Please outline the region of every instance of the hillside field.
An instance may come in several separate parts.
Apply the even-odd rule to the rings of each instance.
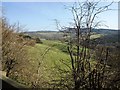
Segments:
[[[62,51],[65,47],[65,44],[63,44],[58,41],[53,41],[45,40],[44,39],[43,44],[37,44],[34,46],[33,47],[29,46],[27,47],[28,49],[29,65],[28,67],[27,65],[28,70],[35,75],[40,75],[38,76],[41,81],[50,82],[48,81],[52,80],[53,77],[56,78],[54,77],[59,78],[55,75],[57,75],[57,71],[55,70],[54,70],[56,66],[56,65],[61,67],[62,68],[66,68],[66,66],[59,61],[64,60],[65,62],[69,62],[70,60],[70,58],[68,54]],[[20,78],[18,81],[21,83],[24,81],[21,81]]]
[[[43,82],[45,81],[46,82],[50,82],[53,78],[56,79],[60,78],[59,75],[59,73],[56,67],[58,67],[66,70],[70,70],[66,65],[61,62],[62,61],[63,61],[69,65],[71,68],[71,62],[70,62],[71,60],[69,55],[67,51],[67,45],[60,42],[60,41],[44,40],[43,39],[43,44],[36,44],[36,45],[32,47],[33,46],[27,46],[28,52],[29,61],[29,65],[26,67],[28,68],[26,72],[28,72],[29,74],[29,72],[33,74],[32,78],[33,78],[33,77],[38,79]],[[20,78],[18,78],[17,82],[28,85],[28,86],[31,84],[26,84],[28,83],[25,83],[29,81],[25,81],[25,79],[24,79],[23,78],[25,78],[26,77]],[[95,64],[95,61],[90,62],[93,64]],[[33,81],[34,80],[36,79],[33,79]],[[23,82],[23,80],[24,80],[24,82],[24,83]]]

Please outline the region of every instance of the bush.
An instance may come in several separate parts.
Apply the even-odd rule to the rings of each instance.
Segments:
[[[35,38],[36,42],[37,43],[43,44],[41,43],[43,43],[39,38]]]
[[[23,65],[28,63],[28,62],[27,59],[28,61],[27,55],[26,44],[27,42],[23,37],[19,36],[19,34],[16,29],[18,27],[12,26],[14,25],[9,25],[6,20],[7,19],[2,19],[2,59],[3,57],[2,64],[2,68],[5,72],[6,70],[6,76],[9,76],[12,72],[12,70],[18,69],[22,68]]]

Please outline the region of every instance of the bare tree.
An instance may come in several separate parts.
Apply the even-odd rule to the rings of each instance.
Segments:
[[[67,83],[68,84],[62,83],[63,84],[59,83],[59,84],[64,86],[68,88],[72,87],[73,88],[76,90],[80,89],[81,88],[89,88],[92,90],[96,89],[97,88],[102,89],[100,88],[105,88],[105,84],[104,80],[106,79],[106,72],[105,74],[106,68],[106,62],[108,58],[108,52],[109,52],[107,47],[102,47],[101,49],[97,47],[96,48],[98,49],[93,49],[96,51],[89,49],[90,45],[90,39],[91,33],[93,28],[100,26],[101,22],[100,21],[96,21],[96,17],[101,13],[105,12],[106,11],[110,9],[108,7],[113,3],[107,4],[109,5],[99,7],[99,5],[100,1],[95,2],[93,1],[91,2],[87,0],[88,1],[82,2],[78,2],[73,5],[70,9],[70,10],[72,13],[74,22],[73,22],[76,38],[75,36],[75,40],[74,38],[75,43],[69,43],[68,49],[71,60],[71,66],[68,66],[68,64],[65,64],[69,67],[71,67],[69,74],[73,75],[72,76],[72,82],[71,86]],[[58,70],[63,73],[63,72],[67,74],[67,76],[63,77],[63,75],[61,75],[61,80],[59,81],[67,81],[69,82],[71,76],[69,77],[68,77],[69,75],[65,72],[68,72],[64,70],[59,68],[58,66]],[[101,52],[98,54],[96,54],[96,52]],[[95,59],[94,61],[95,57],[97,57],[96,60]],[[72,48],[75,47],[75,49]],[[71,40],[70,42],[72,42]]]

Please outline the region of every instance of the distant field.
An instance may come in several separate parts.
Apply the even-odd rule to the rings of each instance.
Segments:
[[[94,39],[99,38],[105,35],[101,34],[94,34],[96,35],[92,35],[91,34],[90,39]]]

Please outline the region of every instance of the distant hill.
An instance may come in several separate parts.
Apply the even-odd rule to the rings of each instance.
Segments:
[[[95,32],[97,34],[102,34],[107,35],[110,34],[108,35],[113,34],[118,34],[118,31],[120,30],[108,29],[92,29],[92,32]],[[61,34],[63,32],[59,31],[27,31],[29,32],[24,32],[25,34],[34,35],[38,35],[38,37],[40,33],[40,35],[43,34]],[[73,28],[69,28],[63,31],[67,33],[69,32],[74,33],[75,33],[75,29]],[[83,33],[85,30],[85,28],[83,28],[82,31]]]
[[[120,35],[119,30],[109,29],[93,29],[92,32],[97,35],[97,34],[101,34],[103,36],[93,40],[97,41],[95,42],[100,42],[101,44],[104,43],[114,43],[119,42]],[[33,37],[38,37],[42,39],[53,40],[60,40],[63,36],[64,35],[63,32],[59,31],[33,31],[29,32],[25,32],[23,33],[29,35]],[[75,29],[73,28],[69,28],[64,31],[65,32],[67,33],[70,32],[75,35]],[[85,28],[81,30],[84,32],[85,30]]]
[[[42,39],[53,40],[57,40],[61,39],[61,38],[63,35],[64,34],[58,31],[32,31],[30,32],[24,32],[24,34],[34,37],[38,37]]]
[[[118,34],[118,30],[110,29],[93,29],[92,32],[94,32],[98,34],[102,34],[106,35],[111,34]]]
[[[97,34],[117,34],[118,32],[118,30],[110,29],[92,29],[92,32],[95,32]],[[75,31],[76,33],[75,28],[68,28],[65,30],[63,31],[65,32],[69,33],[67,32],[75,33]],[[85,33],[83,32],[86,32],[87,28],[83,28],[82,27],[81,32]]]

